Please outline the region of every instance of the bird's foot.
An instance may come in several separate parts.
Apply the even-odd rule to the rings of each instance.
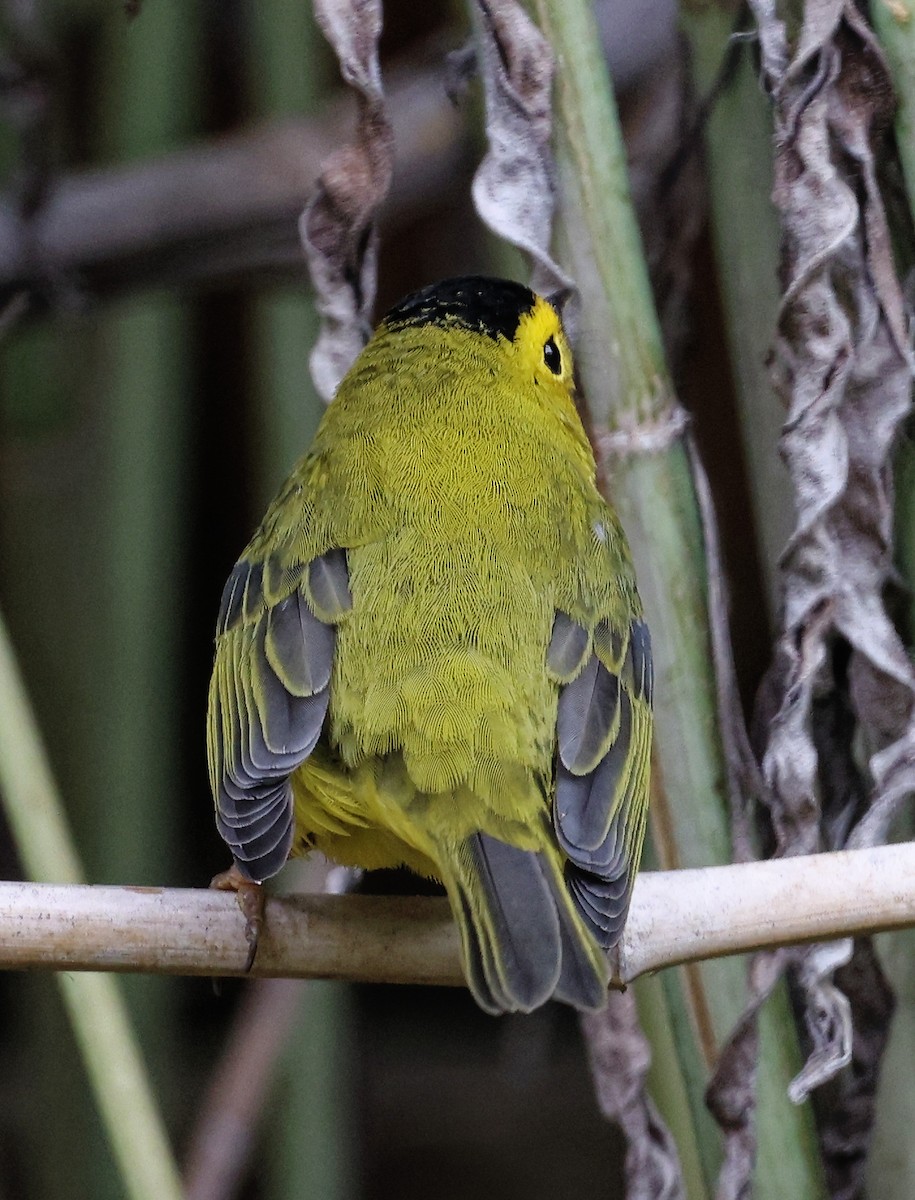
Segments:
[[[231,867],[213,877],[209,887],[219,890],[236,892],[238,904],[245,918],[245,935],[249,950],[244,972],[250,972],[255,960],[260,937],[265,921],[266,893],[262,885],[245,877],[234,862]]]

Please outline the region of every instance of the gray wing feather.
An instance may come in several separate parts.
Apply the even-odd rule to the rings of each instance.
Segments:
[[[617,734],[606,753],[588,774],[577,776],[566,770],[557,771],[556,810],[563,814],[561,824],[564,839],[581,851],[594,851],[602,845],[607,837],[614,813],[614,801],[619,801],[623,790],[620,786],[630,765],[629,753],[631,745],[632,709],[628,694],[617,685],[616,700],[619,711],[619,722]]]
[[[560,760],[572,773],[584,775],[593,770],[606,751],[619,718],[619,679],[609,671],[596,654],[592,654],[579,675],[562,689],[558,703],[557,730]]]
[[[551,638],[547,651],[546,661],[549,672],[560,682],[569,682],[581,668],[590,645],[590,636],[588,630],[570,616],[561,611],[556,611]]]
[[[233,570],[225,588],[217,626],[219,636],[211,695],[209,760],[215,798],[217,827],[245,876],[260,881],[276,873],[287,859],[295,836],[291,775],[312,752],[321,735],[327,711],[336,635],[334,625],[317,618],[299,587],[272,602],[265,597],[263,567],[242,561]],[[333,551],[308,565],[308,580],[317,579],[323,599],[337,603],[349,595],[344,552]],[[303,571],[280,573],[272,567],[267,592],[278,578],[303,582]]]
[[[629,630],[625,657],[617,677],[598,659],[597,650],[612,651],[617,663],[623,656],[623,643],[594,635],[594,652],[579,676],[563,688],[558,702],[557,723],[558,756],[554,810],[554,825],[558,841],[567,857],[566,882],[579,909],[601,946],[614,946],[622,931],[644,830],[649,764],[652,669],[650,638],[645,622],[635,619]]]
[[[271,608],[268,612],[265,637],[265,655],[274,673],[288,691],[299,697],[310,696],[326,688],[329,683],[333,660],[334,640],[332,627],[320,621],[311,611],[303,595],[297,590]]]
[[[352,607],[352,599],[349,587],[349,579],[345,551],[333,549],[311,561],[308,568],[308,584],[311,598],[318,612],[329,620],[336,619]]]

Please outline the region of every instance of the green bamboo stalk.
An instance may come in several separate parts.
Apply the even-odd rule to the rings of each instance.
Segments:
[[[78,803],[84,794],[85,749],[93,744],[91,689],[98,637],[92,622],[79,619],[79,613],[94,610],[100,575],[96,539],[86,531],[95,529],[99,514],[98,490],[86,481],[92,470],[83,450],[97,429],[85,403],[86,327],[67,329],[54,322],[14,331],[4,348],[2,386],[6,457],[0,514],[4,604],[59,775],[67,780],[68,802],[78,838],[83,827]],[[54,1200],[68,1191],[88,1193],[99,1171],[107,1171],[114,1189],[118,1178],[109,1158],[97,1152],[104,1140],[56,987],[50,979],[22,976],[13,991],[14,1021],[28,1050],[28,1073],[19,1086],[33,1108],[20,1114],[18,1131],[30,1184],[36,1193]]]
[[[915,1081],[909,1068],[915,1041],[915,932],[909,931],[881,936],[877,941],[879,957],[895,992],[897,1004],[881,1069],[867,1181],[869,1194],[884,1200],[908,1200],[915,1192],[915,1158],[908,1133],[915,1118]],[[870,11],[873,27],[890,64],[897,104],[895,119],[896,140],[911,211],[915,216],[915,9],[910,0],[872,0]],[[895,464],[896,500],[896,560],[910,587],[915,579],[915,446],[906,438],[898,447]],[[909,814],[896,832],[898,837],[913,838],[913,823]],[[908,639],[915,637],[915,607],[909,606]]]
[[[346,985],[311,982],[305,990],[293,1034],[279,1058],[272,1106],[278,1118],[267,1123],[268,1156],[265,1186],[271,1200],[295,1200],[304,1194],[342,1200],[354,1195],[352,1099],[349,1074],[345,1069],[353,1031]],[[253,303],[255,453],[253,467],[258,510],[265,506],[312,439],[324,408],[312,385],[307,359],[320,327],[309,290],[300,285],[275,285],[255,296]],[[299,0],[280,0],[270,5],[252,5],[251,71],[253,75],[255,111],[260,118],[313,114],[337,70],[311,15],[311,6]]]
[[[881,1200],[909,1200],[915,1193],[915,1161],[909,1132],[915,1121],[915,1090],[913,1086],[911,1066],[915,1052],[915,933],[908,931],[878,936],[876,943],[881,963],[894,989],[897,1003],[881,1068],[874,1125],[867,1174],[867,1194]]]
[[[870,11],[872,23],[890,65],[897,101],[895,125],[898,149],[911,205],[915,194],[915,8],[910,0],[872,0]]]
[[[91,638],[84,623],[73,620],[73,598],[92,575],[92,547],[77,538],[80,522],[90,504],[79,484],[72,437],[81,397],[77,386],[64,387],[60,363],[66,355],[70,368],[81,356],[67,334],[47,321],[11,329],[4,343],[1,394],[4,452],[0,520],[0,557],[3,563],[3,600],[60,769],[73,788],[70,752],[82,741],[88,705],[74,703],[80,694],[73,666],[89,659]],[[11,1019],[24,1054],[11,1083],[22,1103],[10,1108],[23,1158],[26,1187],[51,1200],[63,1196],[62,1179],[75,1191],[88,1191],[91,1152],[86,1149],[88,1129],[97,1130],[98,1122],[58,988],[51,979],[20,976],[10,992]],[[16,53],[6,41],[7,25],[44,40],[48,10],[43,4],[5,11],[3,54]],[[5,180],[13,185],[22,174],[21,147],[6,121],[0,148]],[[113,1180],[118,1175],[109,1158],[104,1164]]]
[[[273,1200],[299,1200],[304,1196],[341,1200],[358,1195],[358,1119],[354,1111],[350,989],[345,985],[323,981],[311,981],[304,990],[294,1032],[283,1056],[271,1104],[275,1120],[270,1121],[270,1152],[265,1179],[265,1194]]]
[[[177,770],[176,721],[180,683],[177,668],[184,588],[181,552],[187,468],[188,414],[190,410],[186,308],[176,296],[151,295],[116,305],[106,312],[99,326],[99,385],[104,410],[107,474],[104,484],[105,524],[101,533],[106,581],[104,608],[97,615],[105,631],[104,658],[109,685],[101,698],[99,721],[105,742],[98,770],[118,782],[122,802],[97,823],[95,834],[100,870],[113,881],[163,882],[174,869],[174,814],[170,799]],[[103,100],[112,118],[106,123],[104,152],[122,161],[143,158],[174,148],[189,131],[194,100],[194,24],[181,0],[159,0],[130,23],[116,10],[106,22],[103,41],[106,70]]]
[[[778,216],[772,201],[772,123],[768,100],[760,86],[749,50],[744,46],[726,79],[721,79],[734,23],[734,5],[723,2],[683,8],[682,23],[689,45],[689,58],[696,95],[705,100],[714,97],[703,128],[713,241],[745,456],[748,466],[750,494],[771,617],[776,613],[778,600],[778,562],[794,526],[788,473],[777,450],[785,411],[771,384],[766,359],[772,343],[780,301],[777,273],[780,237]]]
[[[254,383],[255,435],[258,439],[252,464],[255,481],[254,492],[259,510],[265,507],[312,440],[324,408],[312,385],[308,367],[308,355],[317,335],[319,323],[312,301],[303,285],[279,285],[254,297],[253,332],[256,375]]]
[[[752,493],[771,592],[775,559],[790,529],[790,513],[777,500],[788,496],[783,467],[775,449],[783,411],[769,384],[763,359],[774,329],[778,295],[775,267],[778,257],[777,215],[771,202],[771,117],[748,55],[744,55],[737,73],[717,99],[705,130],[713,229]],[[915,1037],[915,979],[910,968],[915,940],[910,932],[880,938],[881,958],[897,994],[898,1004],[881,1075],[869,1179],[872,1194],[888,1200],[905,1200],[915,1192],[915,1162],[900,1131],[908,1129],[915,1114],[915,1087],[906,1065]],[[870,9],[893,71],[899,102],[895,129],[909,195],[915,196],[915,33],[910,4],[875,0]],[[683,18],[697,90],[704,95],[712,88],[725,52],[734,14],[723,4],[686,8]],[[897,459],[897,553],[904,577],[915,579],[915,457],[908,443],[902,444]]]
[[[178,1173],[118,986],[112,976],[67,973],[56,976],[122,1177],[124,1193],[134,1200],[181,1200],[181,1187]],[[82,883],[82,869],[67,826],[62,805],[3,622],[0,618],[0,785],[7,817],[23,863],[31,878],[64,883]]]
[[[98,479],[101,507],[98,535],[103,592],[93,616],[101,631],[94,671],[98,691],[92,740],[93,784],[85,811],[86,840],[96,881],[158,884],[180,876],[176,779],[180,775],[181,643],[186,568],[183,556],[191,404],[187,308],[180,296],[154,293],[117,304],[99,314],[94,332],[104,467]],[[160,0],[129,22],[117,8],[102,18],[100,99],[106,114],[98,148],[102,156],[124,162],[141,159],[176,148],[193,129],[196,19],[181,0]],[[126,997],[165,1112],[171,1112],[179,1100],[178,989],[167,981],[134,978],[126,981]],[[119,803],[99,802],[116,779]]]
[[[641,979],[634,985],[640,1024],[651,1045],[652,1059],[648,1077],[649,1091],[662,1114],[676,1143],[686,1194],[692,1198],[712,1195],[707,1183],[718,1164],[712,1116],[706,1111],[697,1115],[691,1098],[688,1078],[681,1065],[681,1042],[675,1035],[663,975]]]
[[[3,404],[14,416],[12,461],[20,467],[4,488],[3,539],[4,584],[10,617],[60,776],[66,780],[68,805],[89,877],[161,883],[168,834],[156,823],[164,799],[175,794],[168,756],[176,740],[161,718],[172,709],[155,669],[144,676],[147,687],[120,689],[135,663],[140,674],[149,663],[144,638],[157,636],[156,615],[137,629],[111,613],[135,613],[135,595],[123,586],[146,549],[143,529],[118,542],[114,514],[134,515],[127,498],[137,450],[127,424],[111,424],[108,365],[113,359],[142,372],[145,356],[166,359],[174,339],[139,321],[133,308],[127,319],[134,322],[129,338],[121,338],[92,314],[56,320],[17,334],[5,350]],[[125,1186],[105,1145],[104,1113],[101,1125],[50,980],[23,978],[15,988],[21,1023],[30,1038],[28,1096],[34,1120],[22,1130],[28,1168],[40,1193],[50,1198],[89,1193],[101,1200],[124,1195]],[[162,93],[187,76],[178,47],[164,45],[172,33],[179,44],[187,44],[188,19],[178,4],[156,5],[131,25],[120,8],[95,2],[54,8],[55,28],[65,42],[72,23],[99,46],[106,87],[115,68],[129,81],[92,124],[107,133],[106,158],[125,153],[121,133],[128,111],[142,110],[144,137],[163,115]],[[142,998],[139,1034],[147,1036],[152,1074],[166,1083],[179,1059],[169,1048],[175,1025],[157,998],[175,995],[174,985],[127,979],[116,994]],[[121,1043],[118,1020],[97,981],[69,999],[70,981],[61,976],[60,985],[93,1085],[104,1068],[92,1029],[92,1016],[102,1014]],[[136,47],[149,37],[149,75],[104,40],[121,36]],[[132,796],[147,786],[143,812],[109,803],[113,778]],[[171,493],[167,436],[154,446],[162,473],[152,479]],[[168,569],[145,580],[140,597],[166,587],[172,597]],[[157,420],[155,389],[136,397]],[[157,664],[174,660],[167,646],[159,646]],[[180,391],[165,393],[182,410]],[[170,534],[163,520],[158,549]],[[163,772],[155,780],[149,760]],[[139,139],[132,152],[145,152]]]
[[[663,429],[675,404],[627,185],[624,153],[613,97],[591,8],[585,0],[537,0],[536,9],[558,60],[556,141],[560,181],[563,258],[582,291],[586,330],[578,357],[598,444],[604,435],[652,423]],[[653,454],[622,454],[613,465],[609,486],[632,545],[655,650],[656,674],[656,738],[653,831],[661,865],[695,866],[728,860],[730,851],[721,748],[717,728],[708,638],[702,539],[694,493],[683,444],[671,435],[669,448]],[[797,1044],[793,1024],[776,1011],[777,1046],[764,1037],[759,1066],[759,1153],[754,1194],[762,1200],[789,1195],[814,1198],[825,1193],[819,1161],[812,1149],[810,1106],[793,1109],[785,1094],[791,1072],[776,1049]],[[692,972],[679,1012],[670,1007],[701,1147],[704,1126],[700,1119],[705,1070],[737,1019],[744,997],[744,973],[739,961],[721,961]],[[702,1146],[704,1165],[715,1156]]]
[[[261,291],[254,299],[255,413],[257,436],[255,471],[258,509],[267,503],[310,442],[325,408],[313,388],[308,367],[308,356],[320,327],[311,296],[303,284],[275,285]],[[328,69],[330,57],[326,44],[316,27],[308,4],[295,0],[277,0],[274,4],[253,6],[250,13],[252,28],[250,69],[253,79],[255,114],[262,119],[314,114],[332,78]]]

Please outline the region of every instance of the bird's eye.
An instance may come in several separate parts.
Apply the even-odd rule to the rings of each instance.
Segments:
[[[552,336],[546,342],[544,346],[543,353],[544,362],[551,372],[558,375],[562,372],[562,359],[560,350]]]

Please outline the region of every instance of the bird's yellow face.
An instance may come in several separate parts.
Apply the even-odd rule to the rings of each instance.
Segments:
[[[570,394],[574,391],[574,377],[572,353],[557,311],[545,298],[537,296],[532,310],[521,314],[511,345],[511,355],[514,365],[526,380],[532,379],[538,384]]]
[[[456,360],[460,365],[461,379],[468,390],[481,387],[503,397],[509,394],[520,407],[530,406],[540,418],[562,430],[584,460],[590,460],[590,450],[574,402],[574,374],[571,350],[556,306],[524,286],[511,281],[466,277],[446,281],[411,295],[389,312],[356,368],[371,371],[395,358],[403,365],[410,359],[426,371],[426,398],[430,394],[429,380],[434,371],[446,372],[450,387]]]
[[[509,368],[522,385],[541,384],[556,392],[570,395],[574,391],[572,354],[556,306],[521,284],[478,277],[466,277],[447,281],[412,294],[386,314],[379,331],[382,337],[405,330],[410,331],[410,344],[414,345],[421,334],[442,335],[442,345],[447,345],[447,335],[457,330],[466,338],[472,335],[482,347],[486,345],[497,352],[493,362]]]
[[[532,381],[536,386],[536,393],[545,403],[544,408],[570,435],[581,451],[589,454],[586,437],[574,401],[574,367],[571,349],[556,308],[545,298],[536,295],[532,308],[520,314],[515,332],[508,348],[509,361],[517,374],[519,384],[526,390]]]

